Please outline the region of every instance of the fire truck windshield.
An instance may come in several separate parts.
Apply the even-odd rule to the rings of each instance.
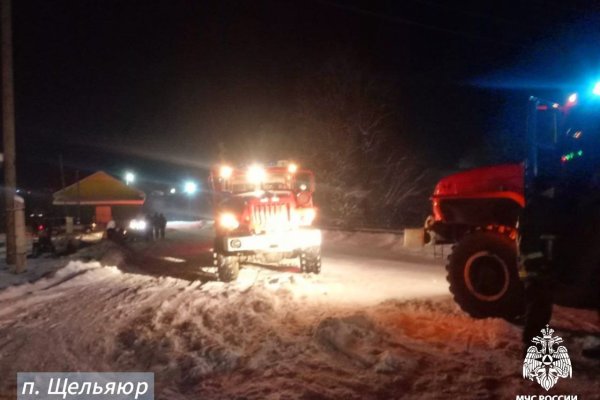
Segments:
[[[567,137],[578,140],[592,140],[593,137],[596,141],[600,135],[600,115],[598,107],[583,106],[572,109],[565,118],[564,131]]]
[[[254,191],[258,189],[267,190],[291,190],[291,182],[286,172],[272,172],[267,170],[264,180],[258,184],[253,182],[249,182],[245,174],[235,174],[229,181],[226,189],[234,193],[240,193]]]

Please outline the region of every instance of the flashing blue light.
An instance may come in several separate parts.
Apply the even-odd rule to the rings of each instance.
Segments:
[[[600,81],[596,83],[593,90],[593,94],[596,95],[600,96]]]

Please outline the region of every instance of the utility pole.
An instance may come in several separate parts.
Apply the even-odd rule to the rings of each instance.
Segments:
[[[64,171],[63,158],[62,154],[63,153],[59,154],[59,163],[61,179],[61,189],[64,190],[66,186],[66,183]],[[64,206],[63,204],[63,212],[65,217],[69,216],[68,215],[68,211],[66,203]]]
[[[79,225],[81,224],[81,209],[80,188],[80,183],[79,170],[76,170],[76,178],[77,200],[77,220],[76,224]]]
[[[61,179],[61,189],[64,189],[66,186],[66,182],[64,172],[63,158],[62,154],[63,153],[59,154],[59,164]]]
[[[17,265],[17,248],[15,218],[16,170],[15,161],[15,130],[12,55],[12,47],[11,4],[10,0],[2,0],[1,9],[1,46],[2,68],[2,88],[3,132],[4,160],[4,183],[6,215],[6,259],[7,265],[16,265],[16,272],[20,272],[25,265]]]

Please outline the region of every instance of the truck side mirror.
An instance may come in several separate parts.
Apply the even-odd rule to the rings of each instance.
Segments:
[[[294,192],[298,193],[307,192],[311,193],[314,192],[314,176],[310,173],[304,172],[300,172],[296,174],[294,179],[293,188]]]

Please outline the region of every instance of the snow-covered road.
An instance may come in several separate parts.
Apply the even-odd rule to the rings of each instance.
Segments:
[[[394,234],[351,233],[330,231],[324,233],[323,258],[323,269],[320,275],[309,275],[301,278],[305,281],[309,281],[311,285],[300,285],[295,289],[300,292],[307,290],[306,295],[313,301],[325,300],[329,303],[371,305],[389,299],[409,299],[448,295],[443,258],[434,258],[430,249],[409,250],[402,248],[402,237]],[[137,255],[130,260],[142,270],[151,274],[169,276],[191,280],[198,279],[211,279],[211,275],[203,275],[199,267],[211,266],[212,228],[202,223],[172,223],[167,240],[151,244],[139,243],[132,245]],[[250,284],[260,281],[295,279],[300,276],[297,262],[292,259],[287,268],[271,267],[267,265],[245,265],[238,280],[240,284]],[[201,270],[211,272],[209,267]]]
[[[521,378],[522,356],[518,328],[496,319],[474,320],[461,313],[448,296],[441,262],[422,251],[410,252],[400,248],[394,235],[327,233],[322,275],[300,275],[293,267],[281,270],[255,266],[246,267],[237,282],[228,284],[208,280],[197,269],[207,261],[210,231],[199,224],[172,224],[164,243],[134,245],[134,252],[125,252],[109,244],[94,247],[95,255],[102,261],[71,262],[53,276],[0,291],[0,398],[14,398],[17,371],[155,371],[157,399],[379,399],[396,398],[419,399],[513,399],[518,394],[547,394],[539,386]],[[599,365],[578,356],[589,332],[600,332],[594,313],[557,308],[553,323],[573,357],[573,379],[563,379],[548,394],[576,394],[585,399],[600,399]]]

